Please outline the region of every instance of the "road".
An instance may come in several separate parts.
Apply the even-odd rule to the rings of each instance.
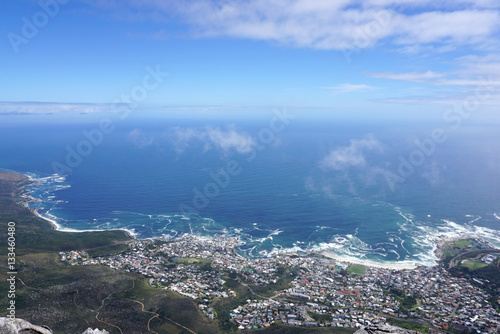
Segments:
[[[486,249],[470,251],[462,253],[456,256],[451,259],[449,265],[449,269],[450,269],[456,266],[458,264],[456,262],[460,257],[475,253],[479,254],[482,253],[500,253],[500,249],[495,249],[489,248],[491,249]]]

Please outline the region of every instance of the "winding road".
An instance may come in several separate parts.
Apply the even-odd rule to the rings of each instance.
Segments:
[[[486,254],[491,253],[500,253],[500,249],[499,249],[489,248],[491,249],[486,249],[476,250],[465,252],[458,255],[457,255],[451,259],[449,265],[449,270],[457,265],[457,260],[463,256],[465,256],[471,254],[477,253],[478,255],[482,253]]]

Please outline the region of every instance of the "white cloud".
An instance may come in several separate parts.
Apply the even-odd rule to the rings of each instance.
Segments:
[[[376,48],[412,54],[412,58],[440,56],[426,63],[438,65],[438,61],[443,61],[441,68],[446,68],[447,73],[437,67],[420,69],[425,62],[408,63],[410,69],[400,72],[382,72],[367,74],[372,78],[396,80],[417,83],[428,84],[428,97],[412,96],[408,97],[390,96],[377,100],[388,102],[445,103],[446,98],[455,99],[457,93],[445,95],[442,90],[455,86],[472,88],[482,77],[492,75],[496,81],[500,81],[499,37],[500,29],[500,1],[496,0],[275,0],[192,0],[188,1],[174,0],[169,1],[159,0],[80,0],[101,10],[112,11],[112,17],[125,20],[152,21],[156,23],[156,31],[140,32],[142,37],[146,34],[155,39],[173,38],[177,36],[203,38],[227,37],[265,41],[275,44],[295,47],[344,51],[346,55],[368,48]],[[349,84],[327,87],[334,95],[370,90],[369,86]],[[473,55],[450,61],[443,54],[452,52],[468,52]],[[172,22],[177,25],[175,29],[169,29]],[[479,52],[490,55],[480,57]]]
[[[485,41],[485,37],[491,36],[499,29],[500,16],[497,10],[461,10],[459,11],[447,12],[441,11],[427,12],[410,16],[406,15],[398,16],[394,25],[399,30],[394,32],[397,44],[406,44],[415,45],[433,43],[442,43],[449,45],[479,44]]]
[[[500,85],[500,81],[494,81],[492,80],[488,81],[484,79],[442,79],[444,80],[439,80],[434,82],[434,84],[438,85],[449,86],[481,86],[486,84],[489,85],[496,86]]]
[[[394,96],[370,100],[376,102],[403,104],[461,104],[468,98],[477,96],[481,105],[488,106],[500,105],[500,57],[495,55],[482,56],[484,57],[472,56],[463,57],[453,60],[452,63],[456,65],[456,69],[445,72],[435,72],[431,71],[423,72],[396,73],[392,72],[369,73],[367,75],[373,78],[394,80],[427,84],[427,86],[421,86],[421,91],[426,93],[421,95],[399,96]]]
[[[77,113],[84,114],[89,113],[117,111],[117,105],[113,104],[103,104],[81,103],[68,103],[46,102],[6,102],[0,102],[0,114],[18,114],[47,115],[65,113]]]
[[[215,148],[227,153],[233,151],[242,154],[249,153],[254,149],[256,142],[250,135],[244,132],[239,132],[234,125],[230,125],[226,129],[222,129],[219,127],[207,126],[201,129],[193,128],[183,128],[177,127],[169,130],[168,134],[173,137],[174,144],[178,153],[182,153],[194,141],[203,143],[205,151]]]
[[[207,127],[206,134],[209,141],[218,148],[226,152],[233,150],[241,154],[248,153],[253,149],[256,143],[253,138],[249,135],[245,133],[241,133],[236,131],[234,127],[230,127],[230,128],[226,130],[222,130],[217,127]]]
[[[478,103],[479,106],[486,107],[495,107],[500,106],[500,92],[498,90],[492,90],[488,87],[480,88],[478,95],[475,90],[468,90],[459,95],[450,93],[451,94],[421,95],[383,98],[379,99],[373,99],[370,101],[383,103],[396,104],[421,105],[440,105],[451,106],[456,105],[461,106],[465,104],[471,104]]]
[[[430,79],[434,79],[441,78],[445,76],[445,74],[431,71],[421,73],[417,72],[402,73],[386,72],[371,73],[367,74],[371,77],[376,78],[386,79],[397,80],[413,82],[422,82],[427,81]]]
[[[386,6],[392,6],[397,5],[409,7],[413,7],[417,8],[422,6],[436,8],[451,8],[463,6],[470,6],[476,8],[500,8],[500,3],[496,0],[442,0],[438,1],[432,0],[369,0],[365,1],[371,5]]]
[[[350,145],[337,148],[338,149],[333,150],[319,162],[320,168],[327,170],[345,170],[352,167],[361,168],[366,166],[365,151],[374,150],[382,151],[382,144],[372,136],[370,135],[362,139],[350,141]]]
[[[198,130],[194,128],[187,128],[175,127],[166,131],[166,136],[171,137],[174,143],[175,149],[178,153],[182,153],[189,145],[191,141],[196,140],[201,140],[204,138],[204,134],[203,130]]]
[[[153,144],[154,143],[154,139],[152,136],[145,134],[142,130],[138,129],[134,129],[129,133],[128,138],[134,145],[135,147],[140,148],[140,149],[145,148]]]
[[[459,58],[456,61],[460,69],[459,73],[461,77],[479,79],[492,78],[500,81],[500,54],[495,53],[482,56],[474,55],[470,55]]]
[[[499,5],[497,0],[447,0],[438,2],[429,0],[337,0],[333,1],[317,0],[263,0],[243,1],[229,0],[223,1],[201,0],[181,1],[147,0],[129,0],[119,4],[112,1],[105,1],[103,8],[115,8],[123,18],[141,20],[152,19],[158,22],[168,22],[175,18],[177,22],[182,22],[191,27],[193,34],[199,37],[224,36],[272,41],[297,47],[344,50],[348,48],[362,49],[371,47],[384,40],[394,44],[418,46],[436,43],[450,50],[462,45],[496,45],[497,39],[495,35],[500,26]]]
[[[377,89],[377,87],[375,87],[363,84],[351,84],[347,83],[345,84],[341,84],[336,86],[326,87],[322,87],[322,89],[326,89],[331,91],[331,95],[337,95],[350,93],[355,92],[369,91],[372,90]]]

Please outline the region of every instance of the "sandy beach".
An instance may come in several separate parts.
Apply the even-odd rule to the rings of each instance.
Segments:
[[[136,239],[136,234],[132,231],[128,229],[123,228],[115,229],[103,230],[105,229],[95,230],[88,229],[82,230],[80,230],[68,228],[63,227],[56,222],[56,221],[49,218],[43,216],[38,213],[36,209],[32,209],[33,213],[38,217],[50,223],[54,230],[56,230],[60,232],[73,232],[77,233],[88,232],[96,232],[111,231],[115,231],[117,230],[122,231],[129,236],[130,239]]]
[[[365,261],[360,259],[343,257],[331,252],[324,251],[320,253],[320,254],[328,258],[330,258],[343,263],[352,264],[362,265],[368,267],[393,270],[409,270],[417,268],[421,264],[415,263],[378,263],[370,261]]]

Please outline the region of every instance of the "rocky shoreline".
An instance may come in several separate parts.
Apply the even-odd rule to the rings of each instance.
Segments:
[[[497,248],[491,244],[483,239],[479,237],[468,235],[464,235],[456,238],[447,238],[443,236],[437,240],[437,243],[435,251],[434,250],[435,256],[440,260],[438,261],[443,261],[445,257],[445,251],[450,243],[458,241],[474,240],[481,244],[486,248]]]

